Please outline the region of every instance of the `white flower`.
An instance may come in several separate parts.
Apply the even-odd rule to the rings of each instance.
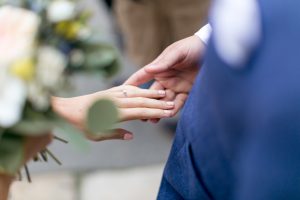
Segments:
[[[61,89],[61,84],[63,80],[63,73],[65,68],[67,64],[67,60],[65,56],[61,52],[50,46],[43,46],[38,49],[37,59],[36,72],[36,81],[29,83],[28,97],[30,101],[37,110],[43,111],[49,108],[50,104],[50,95],[49,90],[55,92]]]
[[[50,104],[50,96],[45,89],[41,85],[36,82],[30,82],[28,86],[28,97],[30,102],[31,102],[35,109],[42,111],[43,111],[49,108]]]
[[[0,9],[0,77],[0,126],[6,128],[13,126],[21,120],[23,109],[26,101],[27,91],[25,83],[16,77],[10,75],[10,67],[15,62],[26,57],[30,57],[33,53],[34,47],[34,43],[40,22],[40,18],[34,13],[24,9],[11,6],[2,6]]]
[[[81,40],[85,40],[89,38],[92,34],[91,30],[89,28],[85,27],[81,29],[80,29],[78,33],[78,38]]]
[[[1,77],[0,84],[1,84],[0,91],[0,126],[6,128],[8,128],[14,125],[18,122],[19,122],[21,118],[24,105],[26,101],[26,97],[27,93],[25,84],[20,80],[16,78],[7,76],[6,78]]]
[[[11,65],[15,61],[21,58],[28,57],[32,55],[34,48],[34,41],[36,37],[40,21],[39,16],[32,12],[24,9],[11,6],[2,6],[0,9],[0,23],[1,31],[0,38],[0,67],[7,67]]]
[[[70,1],[66,0],[55,0],[57,1],[53,1],[49,6],[47,10],[47,14],[48,20],[54,23],[58,22],[72,19],[75,15],[76,7],[74,3]]]
[[[85,58],[84,54],[82,50],[76,49],[77,50],[73,50],[70,55],[70,62],[75,66],[79,66],[83,64],[85,60]]]
[[[48,46],[45,46],[38,49],[37,63],[37,67],[36,72],[38,82],[42,84],[44,86],[51,89],[57,89],[57,88],[62,79],[64,70],[67,64],[67,61],[65,56],[59,51],[52,47]]]

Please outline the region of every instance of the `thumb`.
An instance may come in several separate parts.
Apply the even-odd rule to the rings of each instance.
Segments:
[[[148,73],[152,74],[161,73],[167,71],[183,61],[185,59],[185,55],[183,51],[180,50],[180,48],[174,48],[172,45],[166,49],[165,50],[160,56],[151,63],[149,65],[145,66],[145,71]]]
[[[143,68],[139,70],[132,75],[125,81],[124,85],[129,85],[138,86],[148,82],[151,80],[155,79],[154,78],[153,74],[151,74],[145,71],[145,68]]]
[[[98,136],[89,134],[88,133],[87,138],[93,141],[97,141],[112,140],[132,140],[133,138],[133,134],[130,132],[124,129],[117,129],[113,130],[109,133],[102,134]]]

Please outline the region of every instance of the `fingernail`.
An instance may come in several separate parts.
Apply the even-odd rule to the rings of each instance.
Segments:
[[[124,134],[124,135],[123,139],[126,140],[132,140],[133,139],[133,135],[129,133],[128,133]]]
[[[171,116],[172,112],[169,110],[164,110],[165,117],[166,116],[168,117]]]
[[[169,106],[173,106],[172,107],[176,104],[173,102],[167,102],[165,103]]]
[[[159,90],[158,93],[160,96],[165,96],[166,94],[167,93],[163,90]]]
[[[151,122],[155,124],[156,124],[160,121],[157,119],[152,119]]]

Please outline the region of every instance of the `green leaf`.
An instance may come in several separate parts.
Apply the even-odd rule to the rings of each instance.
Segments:
[[[118,120],[118,111],[115,105],[112,101],[104,99],[102,99],[97,101],[89,108],[86,121],[86,125],[89,131],[98,136],[102,134],[105,134],[105,132],[109,132],[117,122]]]
[[[21,135],[33,136],[42,135],[46,133],[48,133],[53,129],[54,125],[53,121],[49,120],[41,119],[35,119],[33,120],[24,120],[19,123],[11,129],[12,131]]]
[[[72,125],[65,121],[61,119],[62,120],[57,120],[55,130],[59,132],[69,143],[73,144],[73,145],[81,150],[87,150],[89,147],[89,145],[87,141],[84,136],[84,134]]]
[[[104,76],[108,77],[112,77],[113,75],[117,74],[120,68],[120,63],[118,59],[117,59],[109,66],[104,68]]]
[[[0,127],[0,142],[2,138],[2,137],[4,133],[4,129]]]
[[[24,137],[9,133],[5,133],[0,141],[0,173],[4,173],[8,174],[13,175],[17,172],[22,164],[22,162],[24,159],[24,148],[25,142]]]
[[[32,106],[30,103],[27,103],[24,109],[22,120],[17,124],[13,127],[9,129],[12,132],[16,134],[27,136],[36,136],[51,132],[55,124],[55,121],[57,117],[51,109],[42,112],[40,111],[36,111]]]
[[[99,48],[99,49],[88,50],[86,54],[86,66],[87,68],[100,70],[113,64],[113,63],[116,59],[116,55],[114,51],[111,49],[103,49]]]

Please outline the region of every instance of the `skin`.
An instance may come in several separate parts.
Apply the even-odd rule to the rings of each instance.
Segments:
[[[147,82],[154,79],[155,81],[150,89],[161,90],[166,90],[166,97],[162,98],[162,100],[167,101],[174,101],[175,105],[174,109],[172,114],[175,115],[181,109],[184,104],[193,85],[195,79],[200,69],[200,63],[201,63],[205,48],[205,45],[202,41],[198,36],[192,36],[174,43],[168,47],[152,62],[132,75],[124,84],[137,86]],[[159,120],[152,120],[153,122],[157,122]]]
[[[171,101],[157,100],[157,99],[166,97],[166,92],[163,90],[147,90],[138,88],[138,87],[126,85],[121,85],[123,86],[115,87],[110,89],[87,95],[71,98],[63,98],[53,97],[52,102],[53,107],[56,112],[67,120],[86,133],[87,138],[95,141],[99,141],[111,139],[118,139],[129,140],[133,138],[133,134],[127,130],[121,129],[116,129],[110,134],[104,137],[96,137],[89,134],[85,127],[85,120],[86,113],[89,107],[95,100],[104,98],[114,101],[119,111],[119,121],[122,122],[131,120],[142,119],[166,118],[172,116],[175,103]],[[126,95],[124,95],[124,90],[126,91]]]

